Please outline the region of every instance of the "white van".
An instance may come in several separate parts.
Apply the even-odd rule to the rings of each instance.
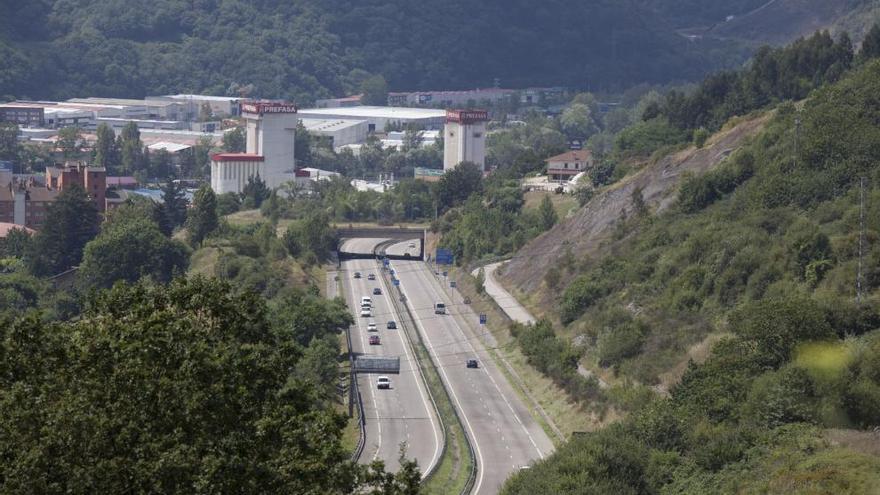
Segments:
[[[446,314],[446,307],[444,303],[442,302],[436,302],[434,305],[434,313],[437,314]]]

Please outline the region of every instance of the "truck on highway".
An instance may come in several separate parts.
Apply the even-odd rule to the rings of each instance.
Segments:
[[[434,307],[434,313],[437,314],[446,314],[446,308],[445,303],[441,302],[435,302]]]

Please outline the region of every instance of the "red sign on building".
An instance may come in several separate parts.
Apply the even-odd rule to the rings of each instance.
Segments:
[[[488,112],[484,110],[447,110],[446,115],[446,122],[454,122],[464,124],[468,124],[487,121],[489,120]]]
[[[263,115],[266,114],[278,114],[297,113],[297,108],[295,104],[291,103],[265,102],[245,102],[241,104],[241,113],[247,113]]]

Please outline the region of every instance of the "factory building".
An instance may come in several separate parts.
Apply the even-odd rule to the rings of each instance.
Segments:
[[[487,110],[446,110],[446,123],[444,131],[444,170],[448,171],[454,168],[460,163],[466,161],[477,164],[481,169],[485,171],[486,141],[486,124],[489,119]]]
[[[219,117],[238,117],[240,109],[240,98],[234,97],[216,96],[192,94],[175,94],[177,95],[149,96],[145,99],[148,101],[172,101],[183,105],[184,120],[197,120],[201,113],[203,107],[206,106],[210,108],[213,115]]]
[[[241,106],[241,114],[246,122],[246,153],[222,153],[213,155],[211,165],[211,187],[218,194],[229,192],[241,193],[251,176],[259,176],[269,188],[277,188],[286,182],[295,180],[295,132],[297,125],[297,109],[294,104],[271,102],[243,102]]]
[[[302,118],[315,119],[362,120],[368,122],[368,131],[372,132],[385,130],[387,124],[404,126],[411,123],[415,123],[426,129],[441,129],[445,121],[445,114],[443,110],[419,108],[368,106],[354,106],[352,107],[328,108],[317,108],[300,110],[298,115]]]
[[[324,119],[301,118],[300,121],[303,125],[310,135],[320,137],[329,141],[330,145],[335,149],[347,145],[361,143],[366,141],[369,130],[368,122],[363,120]]]

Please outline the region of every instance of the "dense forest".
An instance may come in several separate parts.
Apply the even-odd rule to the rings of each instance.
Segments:
[[[747,51],[730,43],[689,41],[673,32],[679,11],[671,11],[669,20],[656,15],[660,3],[556,0],[545,2],[469,2],[458,0],[436,3],[429,8],[406,1],[297,0],[293,2],[224,0],[136,0],[37,0],[0,3],[0,96],[59,98],[91,95],[132,97],[177,92],[236,94],[241,90],[260,97],[284,97],[307,103],[315,98],[361,91],[361,85],[372,76],[382,76],[393,90],[487,87],[497,82],[506,87],[561,85],[597,89],[698,78],[710,70],[742,63]],[[753,0],[734,2],[709,2],[717,7],[700,9],[706,18],[725,10],[741,11],[752,7]]]

